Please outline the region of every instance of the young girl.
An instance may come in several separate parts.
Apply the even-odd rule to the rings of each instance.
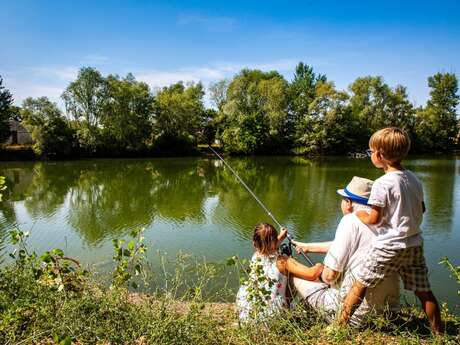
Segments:
[[[242,321],[255,320],[262,320],[273,315],[279,311],[284,307],[288,306],[287,293],[289,294],[287,274],[290,273],[297,277],[309,280],[316,280],[320,275],[322,271],[323,265],[318,264],[313,267],[307,267],[297,262],[293,259],[278,254],[278,247],[285,238],[287,234],[287,229],[283,228],[279,236],[276,230],[272,225],[265,223],[260,223],[255,226],[253,237],[253,244],[255,251],[250,262],[248,279],[243,283],[238,292],[236,302],[240,320]]]

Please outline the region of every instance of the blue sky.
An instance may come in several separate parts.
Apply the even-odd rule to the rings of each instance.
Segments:
[[[0,74],[4,79],[4,85],[12,91],[18,105],[26,97],[47,96],[56,102],[68,83],[74,79],[80,66],[94,66],[105,74],[114,73],[121,75],[131,72],[140,80],[146,81],[153,87],[163,86],[179,80],[209,82],[234,75],[243,67],[277,70],[290,79],[296,64],[300,61],[306,62],[335,82],[338,88],[344,89],[359,76],[380,75],[392,86],[401,84],[407,87],[411,101],[423,106],[428,96],[427,77],[439,71],[460,74],[460,2],[456,1],[220,1],[135,1],[117,0],[111,1],[3,0],[0,9]]]

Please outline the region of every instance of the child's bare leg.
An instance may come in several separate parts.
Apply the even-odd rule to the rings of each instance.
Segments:
[[[339,324],[343,324],[344,325],[348,323],[349,319],[353,314],[355,310],[359,307],[364,297],[366,292],[366,288],[363,284],[358,281],[356,281],[348,293],[343,303],[343,304],[339,320]]]
[[[419,298],[422,304],[422,307],[428,318],[431,328],[434,333],[439,334],[443,332],[439,305],[437,300],[432,291],[415,291],[416,296]]]

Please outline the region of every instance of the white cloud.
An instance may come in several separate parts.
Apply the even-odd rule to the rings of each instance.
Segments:
[[[68,82],[74,80],[77,76],[79,68],[74,66],[64,66],[62,67],[58,67],[54,68],[48,67],[40,67],[31,69],[35,74],[37,76],[48,79],[51,78],[57,78],[60,80]]]
[[[62,93],[70,82],[75,79],[78,73],[78,68],[73,66],[62,66],[54,68],[48,67],[34,67],[5,73],[4,78],[4,84],[13,94],[16,105],[21,105],[22,101],[28,97],[39,97],[46,96],[52,101],[57,103],[62,106],[62,101],[60,97]]]
[[[210,83],[225,78],[231,78],[243,68],[258,69],[265,71],[275,70],[288,75],[292,74],[295,66],[299,60],[297,59],[280,59],[280,60],[261,62],[218,62],[203,66],[180,67],[176,69],[164,70],[155,69],[153,70],[137,70],[133,69],[133,73],[137,80],[143,81],[149,84],[152,88],[163,87],[181,81],[186,82],[202,82],[206,87]],[[4,85],[13,93],[16,105],[20,105],[25,98],[30,97],[38,97],[45,96],[62,106],[63,104],[60,98],[62,93],[71,81],[75,80],[78,74],[79,67],[73,66],[40,66],[3,73]],[[122,74],[127,71],[120,70]],[[106,61],[104,58],[100,61]]]
[[[265,71],[275,70],[282,72],[293,71],[299,60],[295,59],[283,59],[274,61],[262,63],[258,62],[240,63],[223,62],[212,64],[206,67],[189,67],[166,71],[156,70],[145,70],[134,73],[137,79],[145,82],[154,87],[163,87],[180,81],[187,82],[196,82],[200,81],[206,84],[210,82],[225,78],[231,77],[243,68],[258,69]]]

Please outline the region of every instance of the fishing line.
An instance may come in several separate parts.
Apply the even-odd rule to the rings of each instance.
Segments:
[[[233,174],[236,178],[245,188],[256,201],[281,230],[283,227],[277,220],[272,213],[255,194],[241,178],[233,168],[208,144],[209,149],[216,155]],[[311,266],[314,266],[314,264],[310,258],[305,253],[301,251],[300,253]],[[297,246],[291,242],[295,239],[287,232],[287,237],[290,244]]]

